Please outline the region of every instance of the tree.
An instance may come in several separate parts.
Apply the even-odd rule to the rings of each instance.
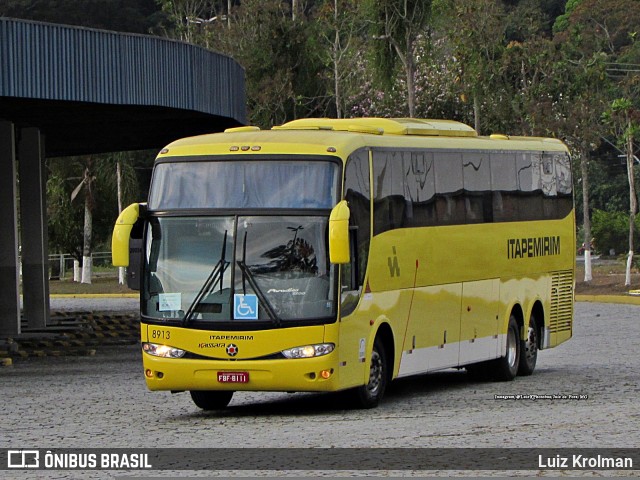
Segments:
[[[157,28],[164,20],[154,0],[20,0],[4,1],[0,8],[0,16],[49,22],[136,33],[147,33],[151,30]]]
[[[474,127],[479,133],[484,130],[482,115],[483,104],[488,98],[497,77],[499,61],[504,48],[505,28],[505,12],[502,4],[493,0],[475,0],[471,2],[464,0],[439,0],[436,5],[440,24],[445,30],[450,41],[453,54],[460,66],[460,82],[463,90],[462,95],[464,100],[471,98],[473,111]],[[495,101],[486,107],[490,110],[499,105],[502,101]]]
[[[167,36],[177,38],[185,42],[199,44],[209,48],[209,34],[207,30],[212,23],[222,19],[220,2],[215,0],[156,0],[162,10],[167,16],[169,27],[164,29],[164,34]]]
[[[116,163],[116,173],[115,178],[117,197],[117,209],[119,215],[122,211],[126,202],[129,203],[137,195],[137,179],[131,155],[126,152],[119,152],[112,155]],[[119,267],[118,272],[119,284],[124,286],[125,280],[125,267]],[[113,188],[111,182],[107,181],[111,186],[111,191]],[[107,180],[111,177],[107,176]]]
[[[221,52],[230,55],[245,68],[247,100],[250,122],[261,127],[268,127],[302,116],[325,116],[331,98],[326,92],[331,90],[327,83],[322,57],[319,53],[318,26],[308,20],[308,10],[299,5],[295,21],[291,17],[291,3],[280,0],[245,0],[232,9],[233,27],[229,28],[223,22],[212,22],[200,36],[193,36],[191,41],[204,46],[205,38]],[[182,28],[176,23],[176,28]]]
[[[317,20],[323,28],[322,37],[327,48],[326,53],[321,51],[322,56],[326,59],[332,74],[335,111],[336,118],[343,118],[345,114],[345,104],[343,84],[348,76],[354,71],[353,64],[356,58],[353,53],[353,47],[356,42],[358,35],[363,29],[364,25],[357,14],[357,3],[353,0],[328,0],[323,3],[322,7],[318,13]]]
[[[615,137],[619,139],[625,153],[628,180],[629,184],[629,229],[628,244],[629,246],[627,260],[625,280],[625,286],[631,286],[631,268],[633,264],[634,248],[635,219],[637,212],[637,199],[635,185],[635,180],[634,165],[636,158],[634,148],[634,139],[640,135],[640,109],[636,108],[631,100],[627,98],[620,98],[613,101],[610,108],[605,114],[605,120],[611,127]]]
[[[398,60],[402,66],[406,83],[406,89],[408,113],[410,117],[415,117],[416,94],[415,85],[416,57],[416,45],[420,37],[431,37],[428,27],[431,19],[431,0],[367,0],[366,7],[371,23],[371,36],[374,41],[373,48],[376,68],[379,72],[379,77],[385,86],[390,86],[394,68]]]
[[[613,106],[611,98],[620,87],[619,80],[609,74],[619,55],[624,54],[634,42],[632,33],[640,22],[640,2],[633,0],[568,0],[566,7],[566,13],[555,22],[556,41],[561,47],[563,69],[566,73],[562,83],[567,86],[568,95],[563,98],[565,125],[575,124],[577,128],[567,134],[576,148],[581,161],[585,247],[585,280],[591,280],[590,261],[590,246],[588,160],[591,152],[597,148],[605,134],[602,123],[596,118],[608,109],[608,122],[611,126],[621,110],[614,108],[607,108],[607,104]],[[633,164],[630,165],[629,184],[633,190]],[[636,198],[630,198],[631,211],[635,210],[633,206]],[[628,264],[628,281],[632,256],[631,252]],[[630,233],[630,246],[632,250],[632,237]]]
[[[86,156],[81,160],[83,167],[83,174],[80,182],[76,187],[71,194],[71,202],[73,202],[80,192],[84,190],[84,217],[83,238],[81,283],[91,284],[92,280],[92,254],[93,216],[93,211],[95,206],[94,187],[95,176],[93,170],[94,163],[92,156]]]
[[[558,93],[552,109],[556,114],[556,120],[554,127],[557,133],[561,135],[574,151],[574,158],[579,161],[582,199],[583,238],[585,263],[584,282],[592,281],[591,255],[592,251],[592,237],[590,215],[591,208],[590,193],[590,165],[592,161],[592,153],[600,144],[604,130],[598,118],[605,104],[607,91],[606,82],[601,82],[603,65],[599,62],[581,61],[574,63],[562,61],[556,65],[556,71],[561,70],[566,76],[574,78],[571,88],[566,91],[564,95]]]
[[[52,167],[49,160],[49,173],[47,181],[47,200],[48,234],[50,250],[64,254],[68,253],[78,260],[82,258],[82,252],[77,240],[82,237],[82,223],[77,221],[78,217],[76,206],[71,204],[68,176],[70,173],[66,172],[63,165]]]
[[[121,153],[113,155],[99,155],[88,157],[67,157],[47,160],[49,175],[47,186],[49,226],[49,241],[51,250],[63,253],[70,253],[83,268],[82,278],[76,279],[85,283],[91,283],[91,253],[96,246],[106,248],[118,214],[117,201],[116,159],[120,160],[122,167],[121,191],[124,205],[134,201],[138,195],[139,188],[135,168],[136,157],[144,157],[144,154]],[[82,198],[82,202],[77,201],[78,197]],[[149,162],[145,159],[136,161]]]

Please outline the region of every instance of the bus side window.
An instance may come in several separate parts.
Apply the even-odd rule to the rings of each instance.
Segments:
[[[543,210],[544,210],[542,190],[541,189],[541,174],[540,170],[541,164],[539,152],[519,152],[515,154],[517,177],[517,184],[520,194],[517,220],[522,221],[532,221],[544,218]]]
[[[464,194],[462,154],[457,152],[437,152],[434,156],[435,174],[436,210],[439,225],[449,225],[462,224],[466,223],[466,204]]]
[[[490,153],[491,185],[493,200],[492,204],[493,210],[493,220],[496,222],[508,222],[517,220],[518,214],[518,194],[517,175],[515,157],[513,153],[498,152]]]
[[[491,178],[490,159],[487,153],[471,151],[463,153],[463,175],[465,199],[466,223],[489,223],[493,221],[493,212],[491,194]]]
[[[407,209],[409,213],[407,216],[408,223],[406,226],[412,227],[431,226],[437,224],[435,195],[435,186],[433,153],[424,151],[411,152],[411,160],[409,164],[405,163],[405,199],[407,203]]]
[[[411,156],[410,152],[392,151],[373,151],[374,200],[374,235],[406,226],[409,214],[413,214],[411,209],[407,209],[407,200],[406,170],[411,164]]]

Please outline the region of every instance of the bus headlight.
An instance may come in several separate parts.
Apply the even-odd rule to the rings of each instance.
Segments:
[[[144,352],[154,356],[162,357],[167,358],[180,358],[184,356],[187,351],[170,346],[151,343],[144,342],[142,345],[142,348]]]
[[[326,355],[330,353],[334,350],[335,346],[333,343],[328,343],[324,344],[309,345],[297,347],[281,351],[286,358],[309,358],[321,356]]]

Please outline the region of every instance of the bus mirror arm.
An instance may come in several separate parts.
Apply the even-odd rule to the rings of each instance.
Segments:
[[[334,264],[345,264],[350,262],[350,251],[349,228],[350,209],[346,200],[342,200],[332,209],[329,220],[329,252],[330,262]]]

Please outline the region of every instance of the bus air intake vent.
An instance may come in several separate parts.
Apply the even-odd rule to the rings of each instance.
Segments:
[[[573,275],[572,270],[555,272],[552,274],[551,297],[550,326],[549,327],[551,333],[571,331],[572,327],[573,311],[574,302],[573,293]]]

